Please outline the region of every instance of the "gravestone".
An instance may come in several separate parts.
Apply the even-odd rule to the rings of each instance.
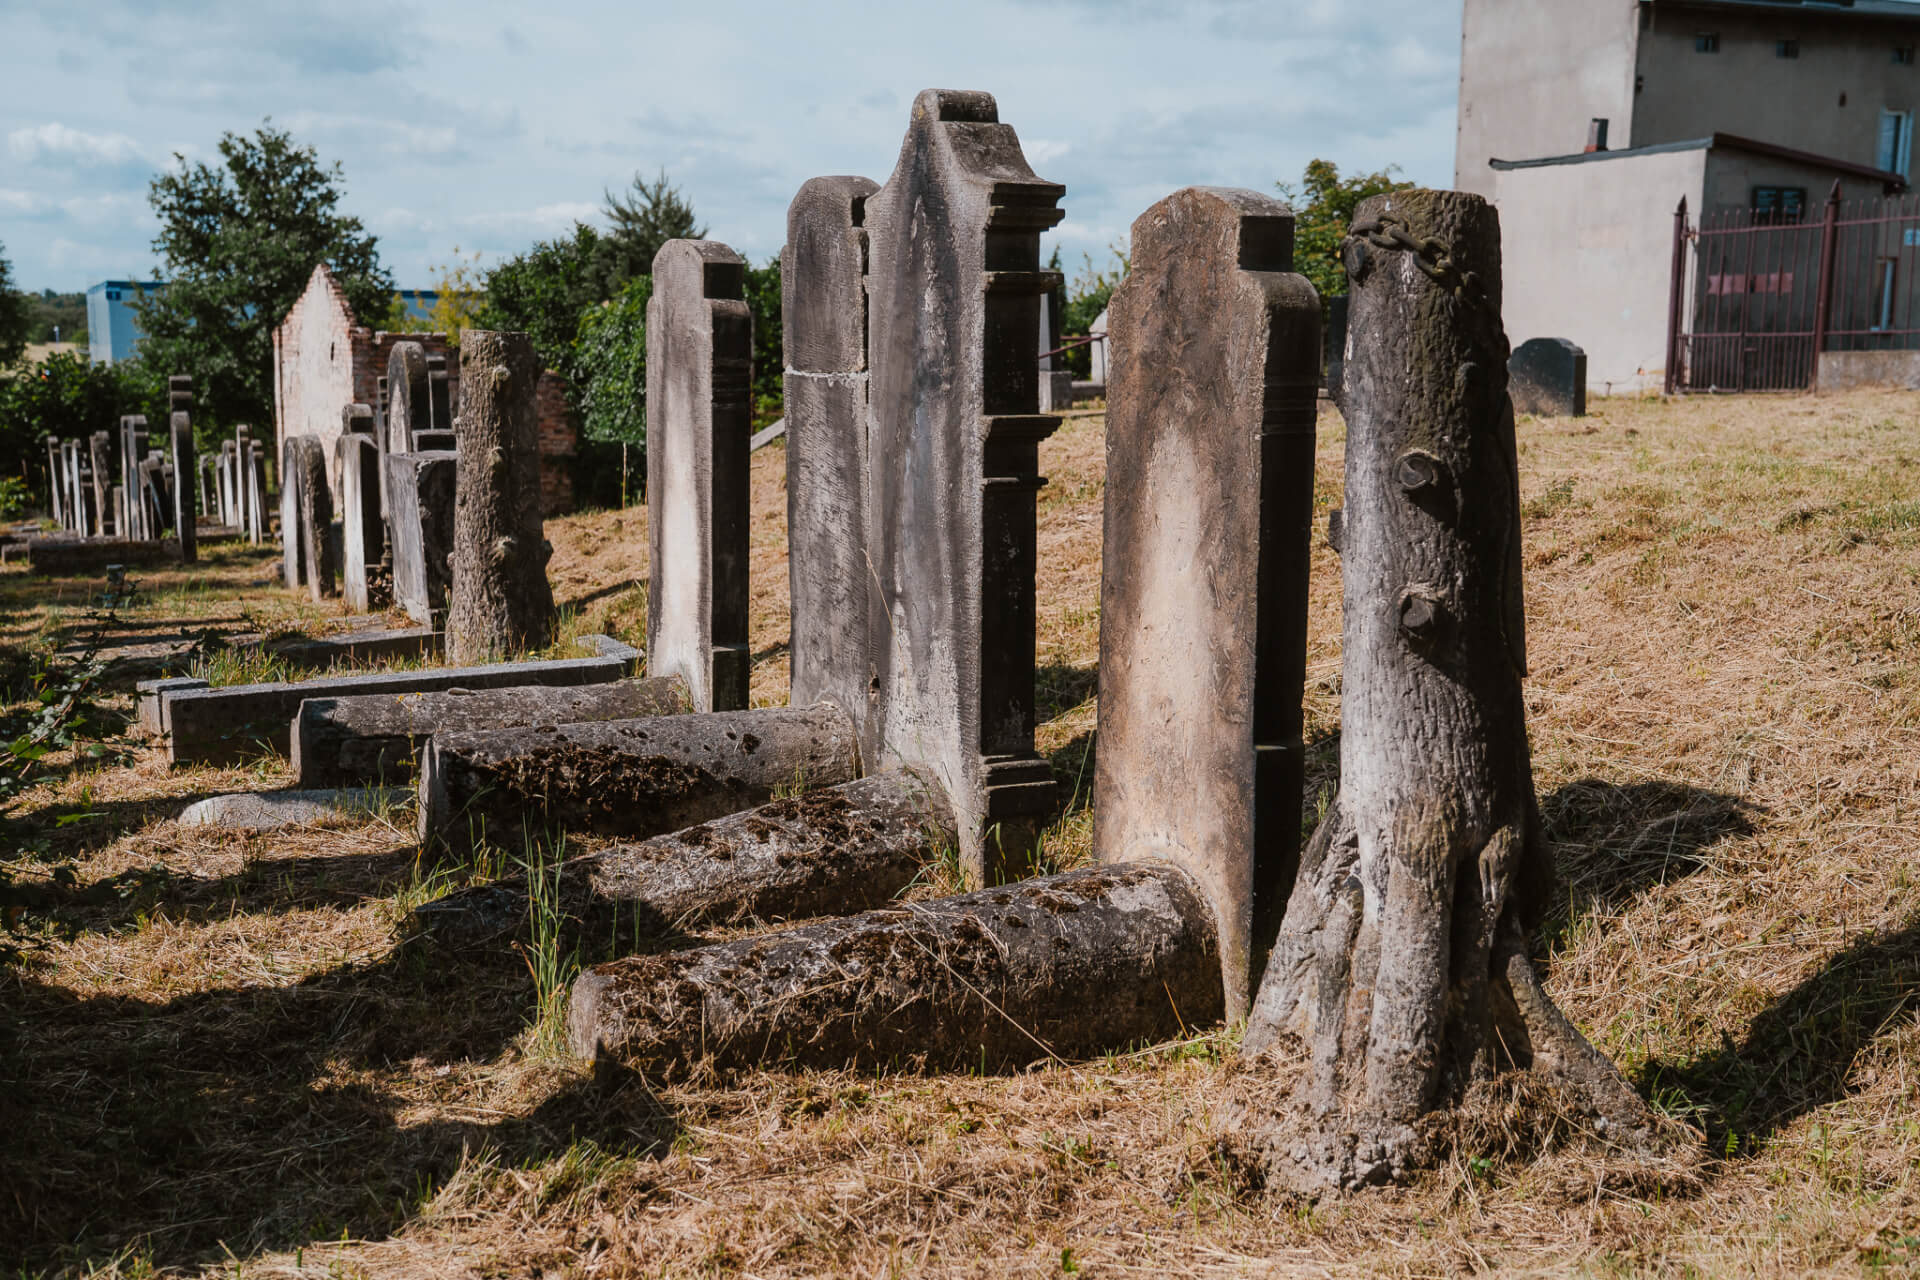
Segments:
[[[1109,310],[1103,309],[1090,326],[1089,335],[1101,339],[1090,344],[1090,382],[1104,388],[1108,381],[1110,357],[1110,341],[1105,337],[1109,330]]]
[[[436,352],[427,355],[428,420],[427,429],[449,432],[453,431],[449,374],[446,354]],[[425,449],[416,438],[415,450]]]
[[[1283,202],[1250,191],[1189,187],[1156,204],[1132,224],[1132,269],[1112,298],[1099,698],[1094,847],[1102,862],[1170,861],[1194,876],[1217,915],[1228,1018],[1244,1016],[1297,866],[1303,772],[1302,721],[1317,392],[1321,356],[1318,295],[1304,277],[1293,273],[1293,213]]]
[[[231,527],[238,527],[237,505],[234,500],[238,470],[236,462],[237,448],[233,440],[223,440],[216,460],[214,473],[217,505],[221,524]]]
[[[283,584],[290,589],[303,585],[306,580],[299,524],[299,499],[298,492],[300,473],[295,442],[300,437],[289,437],[282,446],[279,469],[280,491],[279,515],[282,558]]]
[[[817,177],[803,185],[788,209],[787,240],[781,255],[785,370],[789,552],[791,603],[791,701],[795,706],[830,700],[859,722],[867,718],[870,665],[866,660],[868,584],[865,549],[867,453],[867,357],[864,205],[878,185],[865,177]]]
[[[1587,360],[1584,350],[1565,338],[1534,338],[1520,345],[1508,360],[1509,386],[1515,412],[1554,417],[1578,417],[1586,414]]]
[[[379,498],[381,519],[385,522],[389,513],[384,484],[384,459],[387,447],[387,434],[390,409],[387,375],[383,373],[376,378],[376,395],[374,429],[376,444],[380,460],[379,471],[381,484]]]
[[[867,539],[872,579],[868,651],[877,698],[863,728],[863,757],[872,767],[921,766],[947,788],[961,838],[962,865],[976,884],[1023,873],[1053,808],[1056,791],[1049,765],[1033,751],[1035,512],[1039,443],[1056,429],[1059,419],[1039,414],[1033,335],[1038,331],[1040,298],[1059,284],[1059,274],[1039,270],[1038,236],[1060,220],[1062,187],[1036,178],[989,93],[929,90],[919,94],[894,173],[864,204],[872,251],[869,278],[869,477]]]
[[[253,507],[257,501],[245,480],[244,471],[254,453],[254,446],[248,426],[243,424],[236,427],[234,436],[236,471],[236,483],[234,493],[236,502],[235,527],[247,527],[253,519]]]
[[[367,571],[369,564],[378,560],[384,534],[379,507],[379,450],[373,435],[374,415],[370,407],[357,403],[343,407],[343,431],[336,441],[342,498],[342,592],[349,608],[359,613],[371,610]]]
[[[45,438],[48,457],[49,498],[52,515],[57,525],[63,529],[70,527],[63,481],[63,473],[60,444],[56,436],[48,432]]]
[[[460,355],[464,393],[458,437],[452,577],[446,641],[449,660],[464,663],[488,661],[546,646],[552,634],[555,601],[545,572],[550,554],[542,523],[537,393],[543,366],[529,334],[468,329],[464,332]]]
[[[336,569],[331,534],[333,514],[325,451],[316,435],[295,436],[295,464],[298,474],[296,506],[301,557],[310,599],[317,603],[334,594]]]
[[[1326,342],[1326,384],[1330,399],[1337,405],[1341,402],[1344,392],[1344,369],[1349,296],[1342,293],[1328,298],[1328,326]]]
[[[113,521],[113,507],[111,502],[112,456],[112,444],[110,434],[104,431],[93,433],[88,440],[91,465],[91,482],[93,509],[96,513],[100,534],[109,533],[108,525]],[[111,530],[113,536],[124,537],[124,533],[115,523]]]
[[[174,526],[184,563],[194,563],[197,559],[197,530],[193,478],[196,468],[191,420],[192,378],[185,376],[172,376],[169,380],[170,429],[174,478],[172,488]]]
[[[414,451],[413,432],[432,429],[427,360],[423,346],[416,341],[396,342],[389,355],[387,377],[389,401],[382,447],[385,455],[408,453]]]
[[[147,454],[147,421],[144,415],[130,415],[122,419],[123,433],[122,477],[125,488],[130,537],[135,540],[150,540],[153,536],[146,508],[140,468]]]
[[[651,580],[648,596],[649,674],[681,678],[696,712],[745,708],[752,660],[748,640],[748,450],[751,397],[751,316],[744,298],[744,261],[728,247],[713,240],[672,240],[663,245],[652,264],[653,292],[647,308],[647,394],[648,497]]]
[[[265,497],[267,487],[264,443],[251,440],[248,445],[249,465],[243,468],[243,490],[250,545],[263,545],[266,536]]]
[[[79,446],[77,441],[67,440],[62,443],[64,477],[69,506],[73,513],[72,530],[82,537],[89,537],[93,534],[81,470]]]
[[[1044,413],[1052,413],[1072,407],[1072,373],[1061,367],[1061,357],[1056,353],[1061,345],[1061,326],[1056,302],[1057,291],[1050,291],[1041,295],[1038,358],[1039,380],[1038,408]]]
[[[431,624],[444,615],[447,605],[451,574],[448,558],[452,545],[457,467],[457,454],[438,451],[426,453],[389,453],[384,462],[385,486],[389,501],[388,535],[393,556],[393,587],[395,604],[420,623]]]

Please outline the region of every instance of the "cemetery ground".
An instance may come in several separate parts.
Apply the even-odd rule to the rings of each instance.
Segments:
[[[0,976],[0,1268],[136,1276],[177,1269],[268,1275],[1113,1275],[1562,1273],[1710,1275],[1920,1271],[1920,427],[1909,395],[1861,392],[1823,397],[1600,401],[1586,420],[1523,419],[1519,427],[1534,771],[1564,890],[1539,946],[1553,997],[1659,1110],[1698,1129],[1700,1162],[1677,1177],[1506,1144],[1501,1115],[1481,1116],[1481,1145],[1413,1187],[1308,1205],[1243,1186],[1213,1146],[1239,1077],[1234,1031],[1211,1029],[1087,1062],[1051,1058],[1003,1075],[780,1070],[663,1081],[583,1067],[564,1054],[558,1019],[572,963],[599,958],[606,940],[557,937],[540,920],[512,952],[449,956],[398,934],[413,905],[547,854],[486,849],[459,865],[420,856],[403,793],[386,813],[257,835],[175,825],[171,816],[196,796],[286,785],[285,761],[169,771],[156,749],[67,766],[23,797],[5,831],[12,871],[44,884],[44,947]],[[1055,870],[1089,858],[1103,476],[1102,417],[1078,413],[1042,449],[1039,513],[1038,738],[1071,801],[1045,844]],[[638,508],[549,521],[565,633],[644,638],[645,512]],[[193,617],[223,628],[344,621],[270,586],[271,553],[211,547],[201,567],[146,572],[122,626]],[[1342,427],[1322,406],[1308,688],[1309,826],[1337,783],[1339,568],[1323,519],[1340,502]],[[753,702],[786,700],[783,446],[754,456]],[[47,584],[10,568],[0,575],[0,626],[16,697],[27,651],[79,620],[94,583]],[[952,868],[931,866],[911,897],[951,890]]]

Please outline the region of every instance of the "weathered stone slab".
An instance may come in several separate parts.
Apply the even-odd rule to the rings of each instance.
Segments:
[[[1508,360],[1509,387],[1515,412],[1555,417],[1586,416],[1587,357],[1581,348],[1565,338],[1534,338],[1520,345]]]
[[[247,536],[251,545],[263,545],[267,532],[265,509],[265,495],[267,491],[265,448],[261,442],[254,441],[249,444],[249,463],[243,470],[243,487]]]
[[[418,782],[420,839],[460,847],[482,838],[516,848],[523,838],[556,828],[605,836],[651,836],[722,817],[767,801],[778,787],[830,785],[851,780],[857,772],[857,748],[850,721],[840,709],[822,703],[814,707],[754,710],[435,735],[421,759]]]
[[[1166,1039],[1221,1017],[1220,971],[1211,911],[1185,874],[1169,865],[1149,863],[1084,869],[927,903],[913,903],[673,954],[629,957],[589,969],[574,984],[568,1011],[569,1042],[578,1056],[611,1059],[657,1075],[675,1076],[700,1063],[731,1071],[775,1062],[800,1066],[894,1066],[909,1062],[975,1070],[1017,1067],[1054,1055],[1070,1057]]]
[[[791,701],[797,706],[827,699],[860,722],[868,717],[870,665],[867,659],[869,583],[866,560],[867,360],[864,205],[878,185],[863,176],[819,177],[804,184],[789,207],[786,244],[782,253],[783,347],[788,363],[784,379],[788,443],[787,477],[791,619]]]
[[[300,534],[298,498],[299,478],[298,451],[295,443],[296,437],[290,437],[283,442],[280,454],[279,482],[280,486],[279,513],[279,530],[282,547],[282,582],[286,588],[293,589],[305,584],[305,566]]]
[[[89,437],[88,446],[91,464],[91,487],[94,510],[98,516],[97,532],[104,536],[125,537],[124,533],[114,521],[114,511],[111,496],[111,460],[113,451],[111,437],[108,432],[96,432]]]
[[[554,902],[568,929],[590,939],[656,938],[692,924],[734,924],[844,913],[881,907],[905,891],[955,838],[942,787],[903,770],[809,792],[641,842],[613,847],[562,863],[554,887]],[[526,881],[518,878],[451,894],[415,911],[412,925],[445,944],[473,946],[524,933],[528,900]]]
[[[385,660],[430,657],[441,651],[442,635],[430,627],[364,630],[317,637],[241,635],[227,638],[232,648],[245,653],[266,653],[291,669],[323,672],[332,668]],[[165,732],[156,694],[170,688],[208,688],[207,681],[164,674],[187,671],[199,653],[200,636],[185,628],[172,639],[158,639],[139,645],[135,651],[122,650],[115,653],[114,675],[124,680],[129,672],[146,676],[134,683],[141,730],[153,736]],[[156,695],[151,713],[146,700],[150,692]]]
[[[378,788],[364,790],[305,790],[232,794],[210,797],[188,806],[177,819],[180,825],[256,830],[277,830],[337,817],[369,818],[392,806],[396,793]]]
[[[395,604],[416,620],[428,624],[444,616],[451,582],[450,554],[452,545],[458,455],[446,452],[388,455],[385,461],[389,514],[388,533],[392,551]]]
[[[291,749],[291,722],[305,699],[378,694],[391,696],[456,688],[493,688],[532,684],[575,685],[612,681],[625,677],[630,659],[617,656],[598,656],[589,658],[365,673],[320,679],[161,693],[161,720],[170,736],[169,757],[172,764],[229,763],[269,749],[286,755]]]
[[[744,261],[727,246],[711,240],[671,240],[661,248],[653,263],[653,293],[647,307],[647,394],[648,497],[651,580],[648,595],[648,654],[651,673],[683,679],[696,712],[745,708],[752,657],[748,637],[748,494],[751,391],[751,315],[744,299]]]
[[[1061,219],[1061,186],[1035,178],[990,94],[930,90],[919,95],[894,174],[864,205],[871,242],[869,337],[870,470],[867,531],[873,587],[868,648],[877,696],[863,734],[863,758],[877,765],[922,766],[948,788],[960,831],[962,865],[977,884],[1022,874],[1055,804],[1052,771],[1033,749],[1035,494],[1042,485],[1036,447],[1059,423],[1039,413],[1034,343],[1041,296],[1060,284],[1059,274],[1038,269],[1038,236]]]
[[[116,539],[89,539],[85,541],[34,540],[26,544],[29,572],[44,576],[95,576],[105,572],[108,565],[119,564],[129,567],[149,567],[179,563],[179,547],[173,540],[127,541]]]
[[[1187,187],[1153,206],[1132,225],[1132,268],[1111,302],[1098,749],[1095,778],[1095,851],[1106,862],[1170,861],[1192,875],[1217,913],[1228,1017],[1244,1016],[1298,865],[1303,773],[1302,718],[1317,397],[1321,356],[1318,296],[1305,278],[1292,272],[1294,215],[1283,202],[1251,191]]]
[[[428,384],[428,366],[424,347],[417,341],[396,342],[390,351],[386,374],[388,400],[383,438],[386,455],[414,452],[413,433],[434,429]]]
[[[153,738],[161,736],[166,732],[163,695],[170,691],[209,688],[211,683],[204,679],[189,677],[170,677],[141,681],[135,686],[136,730],[142,737]]]
[[[369,591],[369,568],[378,562],[384,543],[384,527],[380,513],[380,458],[378,446],[370,431],[358,430],[361,423],[371,426],[371,412],[363,405],[348,406],[347,425],[336,442],[342,494],[342,591],[349,610],[366,613],[373,607]]]
[[[310,699],[302,703],[292,728],[291,761],[300,787],[346,786],[367,783],[410,783],[427,738],[436,733],[452,733],[675,715],[689,710],[684,688],[675,678],[658,677],[575,687],[524,686]]]
[[[310,599],[316,603],[334,595],[336,590],[336,558],[331,536],[333,521],[333,505],[324,448],[317,435],[301,435],[293,438],[298,476],[296,503],[301,558]]]

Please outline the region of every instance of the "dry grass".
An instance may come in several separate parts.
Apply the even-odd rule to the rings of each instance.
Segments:
[[[1241,1079],[1230,1032],[1006,1076],[792,1072],[668,1088],[555,1060],[537,1030],[534,982],[518,956],[452,960],[393,942],[405,906],[486,869],[420,867],[402,819],[254,837],[178,829],[169,819],[185,796],[279,783],[274,765],[168,774],[152,755],[59,779],[30,796],[12,830],[17,868],[73,861],[79,885],[48,894],[72,933],[0,988],[0,1265],[138,1275],[157,1268],[273,1275],[1309,1275],[1915,1273],[1920,1260],[1920,432],[1909,395],[1858,393],[1831,397],[1602,402],[1590,420],[1521,423],[1536,779],[1568,889],[1546,940],[1554,995],[1662,1110],[1699,1127],[1709,1155],[1694,1195],[1625,1190],[1576,1157],[1466,1157],[1412,1189],[1308,1208],[1239,1193],[1212,1162],[1218,1117]],[[1064,866],[1089,855],[1103,445],[1099,418],[1075,418],[1043,451],[1039,636],[1040,743],[1074,800],[1052,836],[1051,859]],[[635,508],[554,522],[554,580],[572,627],[637,638],[644,629],[645,513]],[[755,700],[784,700],[787,627],[781,449],[755,457]],[[1338,677],[1338,561],[1316,534],[1308,706],[1312,786],[1303,821],[1336,782]],[[315,623],[241,555],[167,589],[176,614],[277,610]],[[5,644],[44,642],[50,609],[12,572],[0,576]],[[1341,428],[1323,419],[1319,503],[1338,506]]]

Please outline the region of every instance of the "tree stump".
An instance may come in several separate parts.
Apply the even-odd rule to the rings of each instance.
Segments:
[[[550,551],[543,537],[536,395],[542,365],[527,334],[467,330],[462,338],[462,412],[456,433],[457,465],[451,599],[447,628],[448,660],[467,665],[543,647],[550,637],[555,603],[545,571]]]
[[[1352,286],[1346,412],[1341,793],[1307,848],[1247,1031],[1243,1052],[1267,1055],[1261,1066],[1301,1077],[1251,1100],[1235,1115],[1227,1149],[1269,1184],[1309,1195],[1401,1179],[1447,1154],[1450,1134],[1501,1093],[1554,1098],[1551,1123],[1645,1151],[1654,1125],[1646,1105],[1548,999],[1527,953],[1528,936],[1547,905],[1553,877],[1532,783],[1521,683],[1525,669],[1516,451],[1502,322],[1499,231],[1494,208],[1472,194],[1405,190],[1362,203],[1344,250]]]

